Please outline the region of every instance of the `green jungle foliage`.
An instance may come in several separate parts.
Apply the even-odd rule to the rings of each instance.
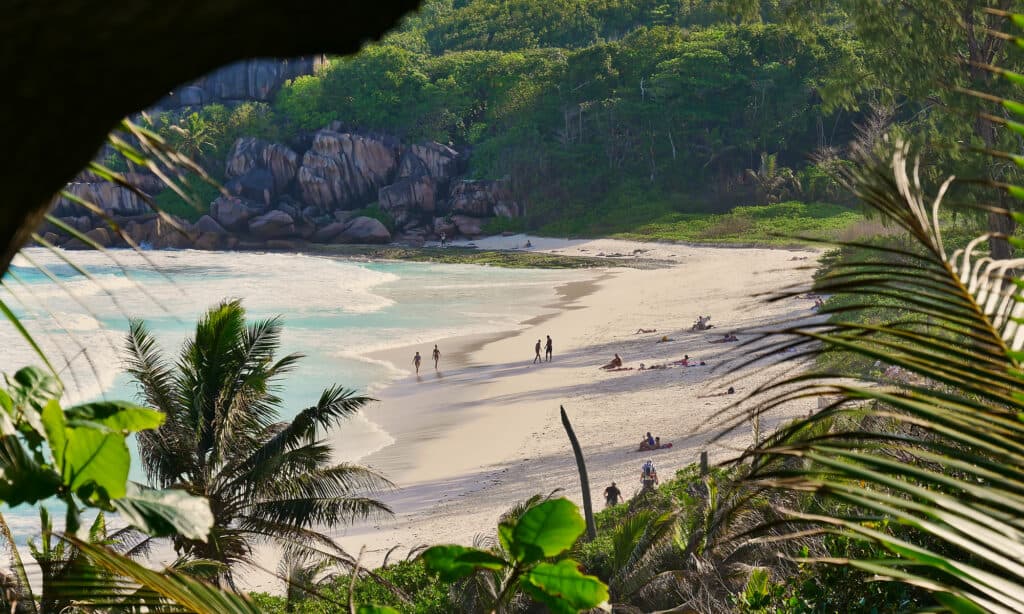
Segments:
[[[385,132],[412,141],[435,140],[470,151],[470,174],[477,179],[509,177],[517,198],[526,205],[525,220],[491,230],[557,230],[570,223],[574,233],[598,234],[624,214],[620,231],[673,214],[726,211],[733,206],[790,200],[840,202],[843,194],[828,177],[835,155],[855,136],[854,124],[863,118],[856,99],[839,106],[825,99],[834,75],[859,72],[862,48],[840,25],[822,25],[814,35],[769,15],[765,23],[740,23],[727,3],[684,0],[606,0],[582,3],[563,0],[516,0],[512,2],[432,0],[388,37],[352,57],[331,60],[319,74],[300,77],[285,85],[272,105],[247,103],[232,109],[218,104],[155,119],[158,129],[170,143],[201,160],[214,177],[222,175],[224,159],[236,137],[244,135],[300,143],[312,132],[336,120],[349,129]]]

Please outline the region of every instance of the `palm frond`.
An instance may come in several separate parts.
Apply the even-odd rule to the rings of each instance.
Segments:
[[[862,200],[905,230],[913,246],[908,250],[875,245],[870,252],[877,260],[843,262],[815,282],[815,292],[854,297],[854,307],[871,305],[874,296],[899,298],[899,311],[888,320],[872,324],[853,322],[843,317],[795,324],[783,330],[784,339],[761,335],[767,347],[796,346],[815,350],[839,350],[903,370],[914,376],[906,381],[853,382],[842,373],[808,372],[766,384],[754,394],[763,413],[799,398],[828,396],[837,400],[807,419],[788,427],[749,453],[754,465],[748,479],[756,485],[817,493],[853,511],[849,518],[792,511],[791,519],[831,526],[832,530],[877,544],[889,554],[869,561],[820,559],[824,562],[847,564],[882,578],[924,587],[946,603],[972,604],[989,612],[1012,612],[1024,609],[1024,522],[1019,513],[1024,500],[1024,432],[1020,359],[1024,336],[1020,326],[1024,287],[1010,277],[1024,260],[994,260],[974,253],[987,234],[946,255],[937,211],[951,180],[942,183],[935,198],[925,198],[916,163],[911,170],[908,146],[899,144],[887,168],[874,159],[852,171],[848,180]],[[906,266],[886,266],[885,258],[904,262]],[[890,521],[889,529],[878,525],[879,518]],[[778,462],[789,457],[800,462]]]

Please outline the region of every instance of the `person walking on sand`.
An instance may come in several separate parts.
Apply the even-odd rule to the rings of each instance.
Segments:
[[[432,355],[435,365],[435,370],[437,370],[439,361],[441,354],[439,350],[437,345],[435,344]]]
[[[549,334],[546,339],[545,350],[545,361],[550,362],[552,358],[553,348],[553,343],[551,338]]]
[[[540,362],[542,362],[541,353],[542,344],[540,339],[538,339],[535,345],[535,358],[533,364]]]
[[[618,504],[621,492],[617,487],[614,480],[609,487],[605,489],[604,494],[606,503],[606,507],[612,507]]]
[[[421,363],[421,358],[420,354],[417,350],[413,359],[413,363],[415,367],[416,373],[418,376]]]

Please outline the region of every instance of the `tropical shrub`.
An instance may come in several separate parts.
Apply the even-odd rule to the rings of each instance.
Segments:
[[[225,565],[222,579],[232,582],[231,566],[241,563],[253,563],[251,545],[258,542],[271,542],[287,549],[302,551],[321,550],[340,557],[344,555],[319,528],[340,526],[358,518],[391,513],[385,505],[367,495],[390,484],[378,474],[358,465],[332,462],[332,446],[321,437],[325,429],[352,415],[370,399],[337,386],[325,389],[316,405],[299,411],[290,422],[280,420],[281,400],[276,394],[278,378],[291,370],[302,356],[293,354],[274,359],[280,344],[281,322],[276,318],[247,324],[240,301],[226,301],[210,309],[197,323],[194,337],[186,341],[173,368],[161,352],[144,322],[132,320],[126,342],[128,372],[137,383],[140,396],[168,417],[159,429],[139,435],[139,454],[149,479],[156,484],[173,485],[210,500],[214,526],[206,543],[185,535],[173,536],[175,548],[185,557],[215,560]]]
[[[595,577],[580,573],[577,561],[566,559],[548,562],[563,555],[584,532],[585,523],[575,505],[565,499],[550,499],[529,506],[516,517],[507,517],[498,525],[498,541],[500,548],[489,550],[452,545],[431,547],[421,555],[428,568],[440,575],[441,579],[451,582],[484,573],[483,582],[491,582],[492,600],[486,608],[498,612],[508,612],[519,590],[554,612],[576,612],[598,606],[608,600],[607,587]]]

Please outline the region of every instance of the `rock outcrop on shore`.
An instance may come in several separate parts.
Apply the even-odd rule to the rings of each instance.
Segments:
[[[153,213],[147,201],[164,187],[157,177],[140,171],[124,174],[133,189],[104,182],[85,173],[66,188],[71,197],[57,198],[51,212],[58,222],[45,225],[42,235],[50,243],[71,248],[127,244],[110,225],[110,220],[139,245],[157,248],[233,249],[237,247],[291,249],[305,243],[403,243],[416,246],[443,236],[475,238],[482,235],[489,219],[518,217],[522,212],[506,180],[466,180],[466,155],[437,142],[404,144],[395,137],[346,131],[337,121],[306,138],[304,147],[252,138],[238,138],[225,160],[223,194],[207,204],[208,210],[194,223]],[[83,207],[76,199],[89,201],[96,209]]]

